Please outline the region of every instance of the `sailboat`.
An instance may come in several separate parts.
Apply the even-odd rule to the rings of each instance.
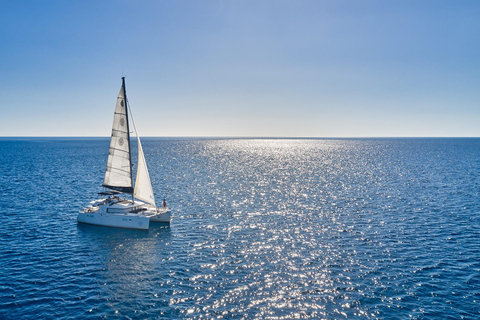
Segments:
[[[148,230],[151,222],[159,222],[170,223],[171,210],[166,207],[165,200],[162,208],[157,208],[147,166],[142,147],[128,103],[126,94],[125,77],[122,77],[122,86],[118,96],[114,116],[109,151],[103,184],[103,191],[98,193],[102,198],[93,201],[78,213],[77,222],[112,227]],[[133,178],[133,168],[130,135],[129,113],[137,139],[138,151],[138,161],[135,184]]]

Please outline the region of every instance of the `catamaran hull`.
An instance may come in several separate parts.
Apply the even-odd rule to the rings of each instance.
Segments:
[[[77,217],[77,221],[83,223],[102,226],[131,229],[148,230],[149,226],[150,218],[145,216],[138,215],[122,214],[112,214],[92,213],[88,213],[80,212]]]
[[[155,222],[170,223],[171,213],[171,212],[169,209],[168,211],[161,213],[155,215],[150,217],[150,222]]]

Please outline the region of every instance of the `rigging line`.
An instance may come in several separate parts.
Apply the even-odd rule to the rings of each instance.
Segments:
[[[140,141],[139,135],[137,130],[136,127],[133,117],[133,114],[130,107],[130,105],[128,102],[127,106],[128,104],[128,109],[130,113],[130,115],[134,129],[134,131],[138,141]],[[144,157],[143,157],[144,159],[143,163],[146,167],[146,161]],[[142,152],[143,151],[143,147],[141,147],[141,142],[139,146],[142,148]]]
[[[145,171],[144,173],[147,177],[150,184],[150,188],[152,188],[151,186],[150,177],[148,171],[145,157],[143,153],[143,148],[141,144],[140,138],[133,118],[133,114],[131,110],[130,105],[127,100],[127,109],[129,110],[130,114],[130,118],[131,118],[135,133],[138,143],[138,157],[137,162],[138,160],[137,175],[139,172],[140,166],[140,162],[141,160],[143,166],[144,166]],[[143,199],[151,204],[151,202],[149,201],[156,201],[154,200],[153,189],[151,197],[153,197],[153,200],[148,200]],[[143,156],[140,156],[140,149],[141,151]],[[155,206],[156,206],[154,202],[153,204]],[[136,188],[136,183],[135,186]]]
[[[118,168],[110,166],[107,166],[107,169],[110,169],[111,173],[113,171],[118,171],[126,173],[130,173],[130,171],[123,169]]]
[[[141,145],[141,144],[138,132],[136,128],[135,121],[134,123],[133,115],[131,111],[131,109],[129,106],[130,114],[131,118],[135,133],[136,136],[138,141],[139,142],[138,147],[142,149],[142,153],[143,152],[143,148]],[[146,167],[145,168],[147,167],[146,162],[145,156],[144,155],[142,160],[142,164]],[[150,179],[148,171],[146,172],[149,179]],[[140,158],[142,158],[143,157],[139,157],[139,158],[137,161],[140,161]]]
[[[135,134],[138,140],[139,135],[138,137],[138,134],[133,117],[133,113],[132,113],[129,101],[126,99],[127,112],[130,114],[130,118],[131,118],[134,129]],[[133,133],[133,132],[134,131],[130,132]]]
[[[113,169],[113,168],[107,171],[114,174],[116,173],[117,175],[120,174],[130,174],[130,172],[125,170],[119,169]]]
[[[110,166],[107,166],[106,169],[107,172],[114,174],[120,174],[122,173],[127,174],[131,173],[127,170]],[[128,176],[127,178],[129,178]]]
[[[127,131],[123,130],[120,130],[112,128],[112,135],[113,137],[113,132],[127,134]]]
[[[111,150],[122,152],[127,153],[129,152],[126,150],[121,149],[113,147],[110,147],[110,151]]]

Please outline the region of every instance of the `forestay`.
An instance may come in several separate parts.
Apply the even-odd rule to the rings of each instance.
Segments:
[[[133,115],[131,113],[132,121],[134,128],[136,137],[137,135],[138,149],[138,159],[137,172],[134,191],[134,197],[138,199],[146,202],[154,206],[155,206],[155,200],[153,191],[143,150],[139,136],[133,119]]]

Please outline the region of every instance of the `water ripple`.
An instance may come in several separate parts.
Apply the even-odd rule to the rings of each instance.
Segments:
[[[340,140],[302,139],[146,139],[143,145],[157,197],[166,199],[175,210],[171,226],[155,225],[148,232],[76,225],[76,213],[79,207],[95,197],[104,171],[108,140],[54,139],[0,140],[1,223],[0,237],[0,319],[101,318],[150,319],[181,318],[204,319],[218,318],[249,319],[429,319],[433,318],[474,319],[479,317],[480,272],[480,139],[362,139]]]

